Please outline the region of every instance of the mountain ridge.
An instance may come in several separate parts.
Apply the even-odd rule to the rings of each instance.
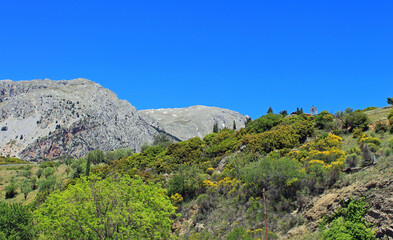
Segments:
[[[95,149],[99,148],[106,151],[121,148],[131,148],[136,152],[140,150],[143,145],[152,143],[154,136],[162,133],[167,135],[175,141],[183,140],[196,136],[202,137],[211,131],[213,124],[204,126],[203,134],[188,126],[176,125],[180,132],[167,131],[170,120],[160,123],[155,117],[138,110],[128,101],[119,99],[115,93],[88,79],[79,78],[71,80],[49,80],[51,79],[24,81],[0,80],[0,87],[0,138],[0,155],[15,156],[30,160],[38,158],[53,158],[63,156],[71,156],[80,157]],[[225,117],[213,116],[219,108],[205,107],[204,115],[224,121]],[[239,128],[247,118],[237,113]],[[182,136],[181,131],[188,131],[188,136]],[[224,110],[221,114],[227,114],[234,111]],[[194,128],[202,127],[193,125]]]

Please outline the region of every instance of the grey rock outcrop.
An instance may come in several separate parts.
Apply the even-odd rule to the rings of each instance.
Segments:
[[[11,156],[16,156],[27,160],[45,158],[53,158],[63,156],[71,156],[80,157],[97,148],[107,151],[122,148],[130,148],[138,152],[142,145],[152,143],[154,137],[160,133],[166,134],[176,141],[184,140],[196,136],[203,137],[212,131],[213,124],[217,122],[220,128],[226,127],[232,128],[234,120],[238,129],[244,126],[247,117],[229,110],[212,107],[197,106],[181,109],[164,109],[139,111],[127,101],[118,99],[116,94],[98,84],[86,79],[80,79],[56,81],[46,80],[17,81],[5,80],[0,81],[0,155]]]
[[[131,148],[138,151],[143,144],[152,142],[153,137],[159,133],[141,117],[135,107],[126,101],[118,99],[114,93],[98,84],[85,79],[77,79],[68,81],[35,80],[29,81],[0,81],[0,125],[4,131],[0,131],[0,155],[18,156],[25,159],[44,158],[50,158],[68,155],[79,157],[85,155],[88,151],[99,148],[105,151],[120,148]]]
[[[193,137],[198,137],[202,138],[206,135],[212,132],[214,123],[218,124],[219,129],[227,128],[232,129],[234,120],[237,129],[244,128],[246,122],[248,117],[234,111],[220,108],[197,105],[185,108],[160,109],[142,110],[139,112],[148,120],[151,125],[161,128],[166,132],[182,140],[186,140]]]

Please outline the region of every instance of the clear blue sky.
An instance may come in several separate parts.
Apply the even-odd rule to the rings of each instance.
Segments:
[[[386,106],[386,97],[393,97],[393,1],[331,1],[283,1],[229,1],[169,1],[107,1],[59,0],[43,1],[12,0],[0,2],[0,79],[23,80],[50,78],[54,80],[71,79],[81,77],[90,79],[114,91],[122,99],[126,99],[138,109],[183,107],[200,104],[231,109],[255,118],[265,113],[270,105],[275,112],[285,109],[290,112],[301,106],[307,111],[312,105],[333,112],[349,107]]]

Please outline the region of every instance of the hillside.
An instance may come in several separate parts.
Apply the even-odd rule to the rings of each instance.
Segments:
[[[108,152],[96,150],[79,159],[69,159],[43,163],[38,167],[2,167],[4,179],[0,180],[7,203],[22,202],[35,211],[24,214],[31,223],[32,236],[46,238],[83,238],[86,228],[91,239],[103,238],[107,232],[102,229],[120,229],[109,234],[121,238],[182,239],[264,239],[266,230],[270,239],[393,239],[393,229],[391,225],[393,202],[392,187],[393,145],[392,108],[358,110],[348,109],[332,114],[324,110],[314,117],[300,112],[290,115],[269,113],[246,123],[244,128],[234,130],[227,127],[204,136],[173,143],[168,136],[174,136],[175,132],[155,136],[150,146],[144,146],[138,154],[123,150]],[[158,110],[173,116],[186,110]],[[103,206],[112,206],[103,212]],[[34,174],[31,169],[39,169]],[[25,200],[21,193],[27,194]]]
[[[237,129],[244,128],[246,122],[248,117],[233,111],[215,107],[208,107],[199,105],[186,108],[162,109],[158,109],[142,110],[138,112],[147,117],[147,119],[155,119],[151,123],[152,125],[157,124],[161,127],[168,133],[182,140],[186,140],[193,137],[198,137],[202,138],[212,132],[212,128],[215,123],[219,124],[219,129],[228,128],[233,130],[234,122]]]

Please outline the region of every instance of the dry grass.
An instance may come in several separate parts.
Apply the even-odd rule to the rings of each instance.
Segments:
[[[372,110],[370,110],[365,112],[369,117],[372,122],[384,120],[387,120],[387,116],[392,108],[391,105],[390,107],[384,108],[380,108]]]
[[[34,177],[39,165],[34,164],[30,165],[26,165],[0,166],[0,200],[12,203],[20,202],[26,204],[31,203],[34,199],[38,193],[38,189],[35,190],[29,193],[26,200],[24,199],[24,195],[18,187],[17,194],[14,198],[10,199],[5,199],[5,187],[9,184],[11,177],[15,178],[16,185],[19,186],[22,182],[24,178],[21,174],[27,168],[25,167],[31,166],[31,170]],[[67,177],[66,176],[65,169],[68,167],[65,165],[60,165],[54,174],[56,178],[65,181]]]

